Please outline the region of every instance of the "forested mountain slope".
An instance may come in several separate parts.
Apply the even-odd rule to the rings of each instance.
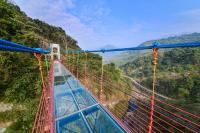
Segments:
[[[139,45],[139,46],[150,45],[155,42],[158,42],[162,44],[178,43],[191,42],[200,42],[200,33],[190,33],[192,34],[187,34],[176,36],[160,39],[147,41]],[[119,66],[122,65],[123,65],[134,60],[140,56],[148,55],[151,51],[149,50],[145,50],[141,51],[134,51],[122,52],[122,53],[115,56],[110,59],[110,62],[112,62]]]
[[[196,113],[200,111],[199,104],[200,106],[200,48],[198,47],[196,48],[177,48],[165,50],[159,50],[157,67],[157,71],[156,92],[160,93],[169,97],[173,98],[178,105],[187,108]],[[124,73],[131,77],[139,82],[144,86],[150,89],[152,88],[152,52],[149,50],[147,55],[142,55],[140,52],[136,59],[135,59],[119,67],[124,71]],[[158,40],[159,42],[164,43],[188,42],[196,41],[200,40],[200,33],[194,33],[194,34],[179,36],[181,37],[170,37],[172,38]],[[155,41],[147,42],[143,44],[147,45]]]
[[[41,84],[39,75],[38,66],[37,62],[33,54],[27,53],[18,53],[14,52],[0,51],[0,103],[9,103],[13,106],[12,110],[8,110],[4,112],[0,112],[0,128],[5,125],[11,123],[11,125],[6,132],[25,133],[30,132],[32,127],[33,121],[38,103],[41,91]],[[68,35],[65,32],[62,28],[53,26],[39,20],[28,17],[25,13],[21,11],[19,7],[15,5],[4,0],[0,0],[0,38],[23,44],[32,47],[37,47],[48,48],[49,43],[56,43],[61,44],[62,50],[67,46],[72,49],[79,48],[76,41]],[[43,70],[46,70],[45,66]]]
[[[153,43],[153,42],[157,42],[165,44],[175,43],[179,43],[194,42],[200,42],[200,33],[192,33],[190,34],[186,34],[174,36],[160,39],[156,40],[153,40],[147,41],[141,44],[142,45],[149,45]]]

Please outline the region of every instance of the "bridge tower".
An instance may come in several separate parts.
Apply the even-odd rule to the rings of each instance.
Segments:
[[[51,52],[51,60],[60,60],[61,56],[60,55],[60,45],[58,44],[50,44]]]

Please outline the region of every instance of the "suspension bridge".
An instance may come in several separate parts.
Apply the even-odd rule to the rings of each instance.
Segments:
[[[200,133],[200,117],[198,114],[194,114],[174,105],[169,103],[162,99],[156,97],[155,88],[156,74],[157,56],[159,49],[176,48],[200,47],[200,42],[168,44],[163,44],[155,43],[149,46],[145,46],[128,48],[112,49],[90,50],[66,50],[67,56],[65,60],[59,61],[61,55],[58,55],[59,49],[54,51],[53,47],[49,50],[44,50],[40,48],[34,48],[1,39],[0,42],[0,50],[9,51],[34,53],[34,55],[38,61],[43,90],[41,96],[32,130],[32,133],[63,133],[67,132],[74,133],[102,133],[147,132],[149,133],[154,132],[166,133],[177,132],[189,132]],[[127,90],[125,85],[120,83],[114,83],[104,78],[104,69],[103,62],[99,69],[101,70],[101,74],[97,75],[90,72],[88,65],[89,60],[88,53],[95,52],[103,52],[101,53],[117,51],[144,50],[146,49],[152,49],[153,61],[152,90],[150,91],[151,95],[145,93],[136,89]],[[46,83],[43,76],[42,56],[50,53],[53,53],[49,72],[48,73],[48,80]],[[107,96],[111,94],[114,89],[118,98],[113,99],[110,103],[106,103],[105,92]],[[109,85],[106,91],[104,87],[105,85]],[[83,59],[80,58],[80,54],[84,55]],[[77,55],[75,59],[75,54]],[[109,104],[112,106],[107,106]]]

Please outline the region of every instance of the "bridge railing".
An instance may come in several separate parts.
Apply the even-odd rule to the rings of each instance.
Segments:
[[[198,133],[200,130],[200,117],[198,114],[192,113],[184,108],[174,103],[174,99],[170,97],[158,96],[156,97],[157,94],[154,91],[155,97],[152,98],[152,90],[148,91],[148,93],[142,90],[136,85],[133,88],[132,84],[121,82],[114,81],[110,79],[104,75],[102,77],[102,69],[100,62],[97,66],[93,63],[99,59],[99,57],[95,57],[98,59],[91,58],[90,59],[86,53],[76,53],[78,52],[68,54],[67,61],[67,67],[98,100],[101,104],[109,110],[115,117],[118,120],[132,132],[194,132]],[[91,70],[98,66],[99,70],[94,72]],[[159,87],[157,83],[155,86]],[[150,82],[152,83],[152,77]],[[158,60],[160,58],[158,55]]]
[[[54,133],[55,131],[55,117],[54,108],[53,87],[54,80],[53,73],[53,65],[52,63],[48,74],[48,82],[43,85],[42,93],[39,104],[38,109],[36,114],[35,119],[32,130],[32,133],[46,133],[46,132],[50,133]]]
[[[34,48],[20,44],[13,42],[8,41],[6,40],[0,39],[0,51],[5,51],[22,52],[33,53],[37,59],[41,76],[42,86],[41,98],[40,99],[39,104],[35,118],[34,125],[33,123],[32,133],[36,133],[51,132],[51,133],[55,132],[54,129],[55,125],[54,123],[53,110],[54,105],[53,104],[53,98],[52,100],[53,92],[52,93],[53,88],[52,84],[53,82],[53,75],[52,77],[53,71],[53,66],[52,66],[49,74],[49,78],[48,82],[43,81],[46,79],[43,76],[42,60],[41,59],[42,55],[50,53],[50,51],[49,50],[45,50],[41,48]],[[22,68],[17,68],[20,69],[24,69]],[[27,59],[30,57],[26,57]]]
[[[126,127],[132,132],[194,132],[198,133],[200,130],[200,119],[199,112],[196,114],[186,110],[176,104],[174,104],[170,101],[166,100],[162,100],[156,97],[155,96],[155,87],[160,87],[156,85],[156,68],[158,61],[158,49],[168,48],[199,47],[200,43],[198,42],[193,42],[191,43],[167,44],[160,44],[156,43],[152,45],[148,46],[144,46],[138,47],[117,49],[103,50],[99,50],[83,51],[79,50],[71,51],[72,56],[67,56],[67,66],[69,70],[73,73],[99,101],[99,102],[111,112],[114,119]],[[146,49],[153,49],[152,66],[152,78],[150,79],[152,84],[152,95],[147,94],[139,90],[137,87],[133,88],[127,83],[118,82],[117,80],[111,80],[107,77],[105,72],[103,63],[98,61],[101,61],[101,57],[97,57],[96,61],[91,61],[91,58],[88,58],[89,52],[109,52],[116,51],[139,50],[143,50]],[[54,109],[52,97],[53,93],[52,84],[47,85],[43,83],[43,89],[39,107],[38,110],[32,132],[55,132],[55,119],[53,114]],[[4,40],[0,40],[0,50],[4,50],[22,52],[28,52],[41,54],[45,54],[50,52],[40,49],[36,48],[32,48]],[[193,57],[196,62],[200,63],[199,58],[195,58],[198,54],[195,55],[190,53],[196,52],[191,50],[189,55],[185,56],[181,56],[181,58],[186,59],[187,63],[191,61],[189,57]],[[192,93],[192,96],[198,97],[199,91],[199,87],[197,86]],[[49,81],[53,84],[53,78],[52,74],[53,68],[51,68]],[[198,64],[195,68],[196,72],[195,73],[197,76],[199,73],[199,67]],[[180,91],[183,95],[187,95],[188,91],[183,91],[181,87]],[[199,85],[197,81],[200,79],[196,78],[194,82]],[[174,58],[173,57],[174,61],[181,60],[178,58]],[[185,77],[190,76],[190,73],[186,73]],[[186,87],[190,88],[191,84]],[[99,71],[93,71],[93,69],[98,70]],[[173,52],[167,54],[171,55]],[[179,51],[180,54],[183,51]],[[185,81],[183,79],[182,83]],[[198,101],[199,103],[198,99],[194,99]],[[185,65],[184,63],[181,65]],[[186,67],[190,67],[189,65]]]
[[[109,86],[106,91],[104,95],[105,98],[108,95],[112,95],[114,89],[116,94],[117,99],[109,100],[108,101],[104,100],[100,103],[106,107],[118,118],[133,131],[136,130],[136,132],[142,132],[147,131],[148,127],[149,117],[150,103],[150,99],[151,97],[145,94],[138,91],[139,90],[133,90],[127,89],[126,90],[127,86],[121,84],[117,84],[111,83],[108,81],[104,81],[104,84]],[[155,98],[154,118],[154,122],[153,131],[158,132],[163,132],[170,131],[168,132],[182,131],[184,128],[184,131],[193,132],[198,131],[199,125],[196,123],[192,121],[194,121],[198,122],[198,117],[190,113],[183,110],[163,101],[156,99]],[[94,90],[94,86],[99,87],[96,85],[92,86],[95,82],[100,80],[100,78],[96,77],[97,78],[93,80],[92,81],[90,77],[95,77],[95,75],[87,75],[87,79],[90,79],[90,82],[85,84],[93,94],[96,97],[100,100],[99,97],[98,92]],[[84,78],[79,77],[79,78],[84,84]],[[173,112],[179,112],[178,114]]]

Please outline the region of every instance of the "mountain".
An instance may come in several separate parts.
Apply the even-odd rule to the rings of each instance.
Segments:
[[[97,53],[103,57],[104,64],[106,64],[110,63],[110,59],[111,59],[116,56],[120,54],[122,52],[107,52],[103,53]],[[101,49],[115,49],[117,48],[113,45],[106,45],[100,48]]]
[[[33,122],[41,94],[41,83],[40,76],[38,68],[38,63],[36,59],[32,53],[20,53],[14,52],[0,51],[0,103],[11,106],[13,105],[11,109],[4,111],[5,112],[0,111],[0,129],[2,125],[7,126],[6,132],[11,133],[17,133],[30,132],[32,127]],[[29,17],[23,12],[22,12],[18,6],[11,3],[6,0],[0,0],[0,38],[26,45],[26,46],[48,48],[49,43],[57,43],[61,45],[62,50],[64,50],[67,44],[69,49],[79,49],[79,47],[74,39],[65,33],[65,32],[62,28],[50,25],[44,22],[37,19],[33,19]],[[48,73],[45,71],[47,66],[43,65],[44,73],[45,78]],[[44,61],[44,59],[41,60]]]
[[[187,34],[179,35],[171,37],[163,38],[164,39],[153,40],[147,41],[141,44],[142,45],[149,45],[153,43],[153,42],[166,43],[164,44],[176,43],[180,43],[195,42],[200,42],[200,33],[190,33],[192,34]]]
[[[165,44],[176,43],[196,42],[200,42],[200,33],[190,33],[192,34],[187,34],[176,36],[161,39],[155,40],[153,40],[147,41],[139,45],[140,46],[145,46],[143,45],[147,46],[150,45],[154,42],[165,43]],[[143,50],[141,51],[135,51],[123,52],[120,54],[109,59],[109,61],[114,63],[118,66],[121,66],[136,59],[141,56],[145,56],[151,53],[151,51],[149,50]],[[161,52],[164,50],[160,50]]]
[[[50,43],[56,43],[60,44],[63,49],[68,45],[69,48],[78,48],[76,40],[75,40],[71,37],[65,33],[65,32],[62,28],[50,25],[44,22],[37,19],[33,19],[29,17],[23,12],[22,12],[18,6],[10,3],[5,0],[1,0],[0,3],[0,38],[12,41],[26,45],[34,47],[44,47],[44,48],[48,47],[49,42]]]
[[[200,108],[197,107],[200,106],[200,88],[199,90],[200,82],[200,68],[199,70],[200,62],[200,46],[195,48],[182,48],[166,49],[164,50],[160,49],[158,53],[157,62],[155,91],[161,94],[172,98],[175,105],[181,106],[183,108],[188,109],[192,112],[197,114],[200,112]],[[143,86],[147,88],[152,88],[152,74],[153,76],[152,69],[153,71],[152,64],[152,56],[151,51],[143,50],[148,54],[140,53],[129,53],[126,57],[136,56],[131,60],[127,60],[126,64],[120,65],[120,69],[122,70],[124,74],[132,78],[137,81]],[[168,44],[173,43],[196,42],[200,42],[200,33],[194,33],[190,34],[184,35],[179,36],[171,37],[163,39],[148,41],[141,45],[149,45],[153,42],[168,43]]]

